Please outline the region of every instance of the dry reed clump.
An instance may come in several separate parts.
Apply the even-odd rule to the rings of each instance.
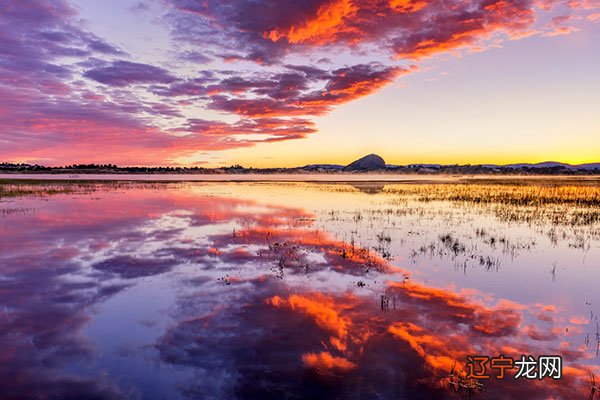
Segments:
[[[550,185],[534,184],[530,185],[516,184],[430,184],[423,185],[418,184],[414,185],[393,186],[385,189],[386,193],[413,197],[421,201],[460,201],[474,203],[494,203],[521,206],[531,206],[557,204],[567,204],[571,206],[590,207],[600,207],[600,187],[592,185]]]
[[[18,184],[10,183],[8,184],[4,183],[0,183],[0,199],[9,198],[31,196],[37,197],[46,196],[63,193],[71,193],[76,192],[72,186],[48,185],[35,185],[16,183]]]
[[[183,185],[170,182],[142,182],[120,181],[82,181],[58,180],[54,181],[32,180],[0,180],[0,199],[31,196],[32,197],[45,197],[60,194],[89,194],[103,190],[112,190],[141,188],[152,189],[163,187],[170,187],[174,185]]]

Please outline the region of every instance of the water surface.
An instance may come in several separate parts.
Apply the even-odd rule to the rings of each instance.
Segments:
[[[599,374],[597,316],[600,312],[600,189],[594,179],[578,182],[544,180],[535,182],[421,183],[192,182],[166,183],[130,182],[4,182],[0,188],[0,382],[3,398],[245,399],[318,398],[349,399],[446,399],[467,397],[467,393],[452,394],[445,380],[452,368],[464,370],[467,355],[561,355],[564,361],[563,380],[489,380],[473,398],[506,399],[588,398],[591,388],[589,372]]]

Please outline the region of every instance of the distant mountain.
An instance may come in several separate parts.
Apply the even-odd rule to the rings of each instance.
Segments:
[[[572,167],[569,164],[552,161],[545,161],[547,162],[534,163],[536,164],[528,163],[520,163],[504,165],[504,167],[511,168],[545,168],[568,167]]]
[[[600,163],[592,163],[575,165],[564,163],[552,161],[545,161],[547,162],[534,163],[536,164],[528,163],[524,163],[510,164],[496,167],[503,167],[516,169],[529,168],[562,168],[572,170],[600,170]]]
[[[381,157],[376,154],[369,154],[345,166],[338,164],[312,164],[306,165],[300,169],[312,171],[319,170],[339,171],[343,170],[350,171],[370,171],[387,169],[390,170],[399,170],[403,169],[416,170],[439,170],[453,168],[461,168],[466,169],[479,167],[494,170],[521,170],[525,169],[530,170],[549,169],[575,171],[600,171],[600,163],[593,163],[573,165],[556,161],[546,161],[538,163],[521,163],[501,165],[497,164],[462,165],[454,164],[450,165],[446,164],[429,164],[425,163],[404,165],[388,164]]]
[[[574,167],[579,170],[600,170],[600,163],[586,163],[588,164],[583,164],[575,165]]]
[[[369,154],[347,165],[344,169],[350,171],[358,171],[379,170],[386,169],[386,165],[383,158],[375,154]]]

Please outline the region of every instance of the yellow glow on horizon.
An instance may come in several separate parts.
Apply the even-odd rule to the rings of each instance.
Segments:
[[[309,153],[294,150],[292,144],[286,151],[282,151],[275,155],[269,151],[259,151],[255,152],[249,149],[243,152],[239,150],[233,151],[231,155],[224,156],[221,162],[208,162],[204,165],[208,167],[217,167],[238,164],[246,167],[265,168],[288,167],[299,167],[311,164],[333,164],[346,165],[359,158],[371,153],[377,154],[384,158],[387,164],[399,165],[418,164],[466,165],[490,164],[503,165],[517,163],[537,163],[549,161],[561,162],[574,165],[599,162],[599,158],[594,149],[600,148],[592,146],[587,149],[574,149],[570,151],[541,151],[537,153],[528,152],[524,150],[510,154],[503,154],[483,153],[476,151],[465,151],[461,154],[446,153],[433,149],[429,152],[410,153],[397,152],[383,149],[347,152],[343,153],[328,149],[322,149]]]

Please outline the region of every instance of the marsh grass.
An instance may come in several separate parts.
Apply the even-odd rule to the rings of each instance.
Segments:
[[[385,190],[391,204],[398,206],[409,204],[438,203],[443,210],[443,203],[451,208],[466,210],[484,215],[492,215],[502,222],[524,224],[548,236],[555,246],[559,241],[568,240],[570,247],[584,250],[589,249],[589,241],[600,239],[600,186],[583,180],[580,184],[563,184],[555,182],[545,182],[526,185],[522,182],[497,184],[450,184],[393,186]],[[475,234],[483,239],[486,235],[481,232]],[[502,239],[487,237],[487,242]]]
[[[594,224],[600,222],[600,186],[591,185],[585,182],[579,185],[541,184],[530,185],[516,184],[450,184],[394,186],[384,191],[387,195],[404,200],[408,199],[420,202],[446,201],[471,207],[483,207],[492,212],[503,220],[508,221],[530,222],[537,219],[556,225],[568,225],[577,226]]]
[[[420,201],[444,200],[456,202],[505,204],[506,205],[520,206],[561,205],[568,205],[578,207],[600,207],[600,187],[588,184],[573,185],[552,184],[548,183],[527,185],[514,184],[463,184],[407,185],[385,189],[387,194],[412,195]]]

